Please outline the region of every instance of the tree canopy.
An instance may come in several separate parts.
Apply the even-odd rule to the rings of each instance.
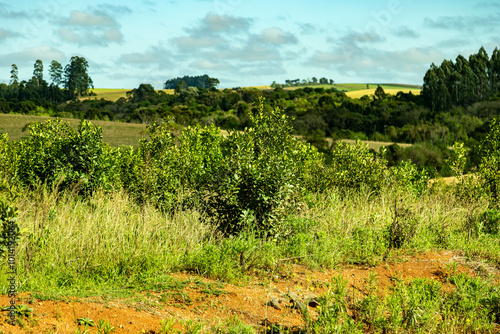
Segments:
[[[88,90],[93,87],[93,82],[91,78],[88,73],[88,62],[84,57],[74,56],[70,59],[70,63],[65,67],[64,72],[64,86],[68,91],[70,98],[74,98],[78,96],[82,96],[87,94]]]
[[[453,106],[467,105],[474,102],[482,100],[499,93],[500,83],[500,57],[498,48],[494,49],[491,60],[482,46],[477,53],[470,55],[468,60],[459,54],[454,62],[449,60],[444,60],[440,66],[436,66],[433,62],[424,77],[423,90],[424,100],[427,106],[431,111],[442,110],[448,110]]]
[[[209,88],[216,87],[220,83],[218,79],[210,77],[206,74],[198,76],[190,76],[188,75],[167,80],[164,84],[164,89],[178,89],[182,90],[188,87]]]

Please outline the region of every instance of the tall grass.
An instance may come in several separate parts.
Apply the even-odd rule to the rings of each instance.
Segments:
[[[17,204],[20,210],[19,222],[22,228],[27,228],[29,232],[25,234],[19,247],[18,260],[22,284],[20,289],[31,290],[64,288],[71,290],[84,283],[103,282],[122,284],[126,282],[141,282],[155,274],[160,275],[180,268],[184,255],[209,241],[214,228],[205,222],[200,213],[193,211],[177,212],[170,216],[164,215],[149,205],[139,206],[125,194],[119,190],[109,194],[97,192],[86,201],[68,191],[59,194],[43,189],[28,197],[22,198]]]
[[[482,256],[485,260],[500,264],[500,247],[497,234],[484,233],[478,214],[488,209],[486,202],[465,202],[458,200],[448,188],[437,189],[418,197],[398,189],[383,189],[378,195],[364,190],[348,193],[337,191],[309,196],[298,214],[289,217],[283,222],[287,227],[288,234],[276,239],[262,239],[250,230],[230,238],[223,238],[216,233],[216,228],[201,212],[194,210],[177,211],[170,214],[162,213],[150,205],[138,205],[123,190],[109,193],[95,192],[88,200],[75,196],[71,191],[57,192],[42,188],[17,200],[21,229],[25,228],[29,231],[23,235],[18,250],[18,260],[21,290],[56,292],[68,294],[96,294],[126,286],[145,289],[166,279],[169,272],[185,270],[224,280],[239,280],[252,273],[265,274],[277,269],[284,259],[293,258],[312,268],[331,267],[344,263],[375,265],[390,260],[395,256],[438,249],[453,249],[471,257]]]

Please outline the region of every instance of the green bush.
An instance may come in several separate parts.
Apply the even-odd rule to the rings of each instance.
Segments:
[[[499,211],[495,209],[490,209],[481,214],[480,219],[482,221],[483,229],[484,232],[490,234],[498,234],[500,231],[500,211]]]
[[[316,149],[292,136],[289,121],[285,114],[278,109],[264,112],[262,102],[256,115],[249,116],[253,126],[242,132],[232,132],[227,136],[221,136],[219,128],[212,125],[203,127],[199,126],[186,128],[177,138],[171,135],[168,121],[161,124],[154,124],[148,127],[149,139],[141,140],[139,150],[128,149],[122,152],[120,167],[123,183],[126,189],[143,202],[148,201],[164,209],[170,209],[200,206],[213,220],[226,235],[237,234],[246,227],[271,235],[278,235],[282,229],[281,222],[296,209],[296,204],[315,181],[315,171],[321,162],[321,157]]]
[[[97,188],[109,189],[115,185],[118,179],[115,169],[116,154],[108,145],[102,142],[102,129],[86,121],[81,121],[77,130],[70,128],[69,123],[57,120],[48,120],[44,123],[37,123],[30,127],[30,138],[18,143],[19,160],[18,175],[21,183],[29,187],[34,187],[41,184],[52,186],[58,185],[59,188],[76,187],[80,193],[89,194]]]
[[[392,182],[410,191],[415,195],[420,195],[427,189],[429,178],[428,172],[424,169],[419,170],[417,166],[410,161],[402,161],[396,166],[390,168],[390,172],[392,173]]]
[[[490,124],[490,130],[486,137],[480,146],[480,150],[482,158],[478,168],[478,172],[479,180],[483,189],[490,197],[495,204],[498,204],[500,193],[500,126],[497,120],[493,119]]]
[[[243,132],[233,132],[221,143],[223,160],[217,167],[212,169],[215,174],[208,184],[208,210],[216,218],[220,228],[226,234],[236,234],[248,227],[261,233],[277,236],[282,232],[284,218],[296,210],[297,204],[314,182],[315,172],[322,160],[316,149],[292,136],[290,121],[280,109],[264,112],[262,101],[256,115],[250,115],[252,126]]]
[[[17,171],[17,161],[19,157],[15,146],[13,143],[9,143],[7,134],[0,133],[0,182],[4,181],[6,182],[10,181],[16,177]]]
[[[386,184],[388,173],[386,160],[378,156],[369,150],[368,145],[358,141],[353,145],[340,141],[335,142],[330,152],[331,158],[331,164],[325,168],[323,178],[324,183],[323,188],[327,189],[332,187],[336,187],[342,189],[359,189],[363,186],[373,190],[379,190]]]
[[[193,206],[193,201],[204,196],[204,191],[211,182],[222,158],[221,151],[221,142],[223,138],[220,134],[220,130],[214,126],[188,128],[182,131],[179,137],[175,138],[171,133],[171,128],[168,120],[160,124],[154,123],[148,126],[149,139],[140,140],[140,147],[136,150],[129,148],[123,152],[120,166],[123,184],[126,189],[142,202],[150,202],[163,209],[169,210],[179,206]]]

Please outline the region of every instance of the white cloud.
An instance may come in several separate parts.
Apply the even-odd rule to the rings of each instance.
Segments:
[[[199,28],[205,31],[212,32],[226,32],[247,31],[250,25],[253,20],[249,18],[228,16],[229,15],[219,15],[211,13],[206,15],[201,24]]]
[[[90,13],[82,11],[75,11],[70,12],[70,17],[61,21],[62,25],[76,26],[87,27],[113,27],[117,26],[117,22],[113,18],[106,14],[98,11],[94,11],[93,13]]]
[[[66,28],[62,28],[57,30],[57,32],[61,39],[67,42],[77,44],[81,46],[88,45],[106,46],[110,43],[118,43],[123,40],[123,36],[118,29],[106,29],[97,31],[91,30],[72,29]]]
[[[500,13],[496,13],[485,16],[441,16],[436,19],[426,18],[424,20],[424,26],[428,28],[449,30],[456,31],[462,31],[471,32],[475,30],[480,30],[487,31],[494,28],[498,29],[500,26]]]
[[[228,61],[241,61],[250,62],[263,61],[276,60],[280,59],[280,55],[278,51],[275,47],[263,44],[258,44],[248,43],[240,47],[228,47],[224,49],[218,49],[214,52],[207,53],[209,59],[225,59]]]
[[[119,29],[107,29],[103,31],[103,39],[109,42],[116,42],[118,43],[122,41],[123,40],[123,36]]]
[[[258,37],[261,42],[278,45],[285,44],[297,44],[297,38],[293,34],[283,31],[281,28],[275,27],[263,30]]]
[[[111,43],[121,43],[123,40],[123,35],[119,29],[121,27],[114,18],[105,12],[115,9],[118,14],[125,13],[129,11],[128,7],[108,5],[103,5],[100,10],[90,9],[86,11],[75,10],[71,11],[69,17],[59,20],[59,24],[60,28],[56,30],[57,35],[64,41],[82,46],[88,45],[101,46],[107,46]]]
[[[199,37],[191,36],[180,36],[182,37],[173,38],[171,41],[183,51],[190,52],[193,50],[197,50],[201,48],[211,48],[228,43],[225,39],[215,36],[203,36]]]
[[[390,82],[397,78],[404,78],[409,83],[420,83],[426,70],[432,62],[441,62],[446,56],[439,48],[429,47],[416,48],[416,47],[393,51],[389,51],[366,47],[361,47],[346,43],[338,43],[331,51],[318,51],[308,60],[306,64],[311,66],[335,70],[341,75],[358,77],[367,80],[384,80]]]
[[[301,33],[304,34],[313,34],[317,32],[317,28],[312,24],[310,23],[298,23],[298,25],[301,29]]]
[[[351,32],[343,37],[342,40],[346,42],[347,43],[371,43],[380,42],[385,40],[385,38],[378,34],[374,32],[365,32],[361,33],[357,32]]]
[[[162,47],[156,46],[157,47],[152,47],[148,50],[143,52],[139,52],[124,54],[119,58],[118,63],[123,63],[135,65],[138,64],[142,66],[153,65],[164,65],[171,64],[171,56],[170,52]]]
[[[229,15],[220,15],[209,13],[202,19],[198,23],[195,27],[184,29],[189,34],[177,37],[171,39],[171,42],[177,46],[181,52],[190,53],[200,53],[204,49],[222,48],[234,42],[228,39],[230,35],[233,35],[247,32],[253,20],[249,18],[228,16]]]
[[[0,16],[1,18],[10,19],[16,19],[25,18],[29,16],[30,15],[26,12],[22,11],[15,11],[11,10],[9,5],[2,2],[0,2]]]
[[[222,70],[220,71],[236,70],[236,68],[228,63],[228,62],[219,61],[215,60],[214,60],[203,59],[192,62],[189,67],[193,67],[198,68],[204,70]]]

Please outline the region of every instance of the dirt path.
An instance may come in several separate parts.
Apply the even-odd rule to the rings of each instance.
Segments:
[[[35,299],[31,293],[21,293],[19,302],[33,309],[30,316],[22,319],[23,327],[7,325],[7,312],[3,312],[0,324],[0,333],[75,333],[78,328],[77,319],[93,320],[96,326],[101,318],[115,327],[115,333],[160,333],[160,322],[164,319],[176,319],[176,328],[182,329],[181,322],[189,320],[202,321],[205,328],[217,325],[234,316],[246,323],[261,327],[266,321],[289,327],[302,326],[304,322],[300,310],[294,307],[290,299],[299,298],[306,303],[311,302],[307,307],[313,316],[315,315],[314,298],[326,292],[331,279],[340,275],[349,282],[348,287],[354,298],[364,295],[369,277],[376,277],[380,293],[387,291],[393,286],[395,279],[428,278],[442,281],[453,265],[457,271],[474,273],[457,254],[450,251],[442,251],[401,258],[394,262],[371,267],[353,266],[324,271],[312,271],[294,263],[286,264],[276,273],[264,278],[255,278],[241,286],[223,283],[183,273],[172,274],[176,285],[160,291],[140,294],[133,300],[76,299],[71,297],[66,301],[56,301]],[[0,303],[6,306],[9,302],[7,296],[0,296]],[[96,327],[90,327],[90,333],[97,333]]]

